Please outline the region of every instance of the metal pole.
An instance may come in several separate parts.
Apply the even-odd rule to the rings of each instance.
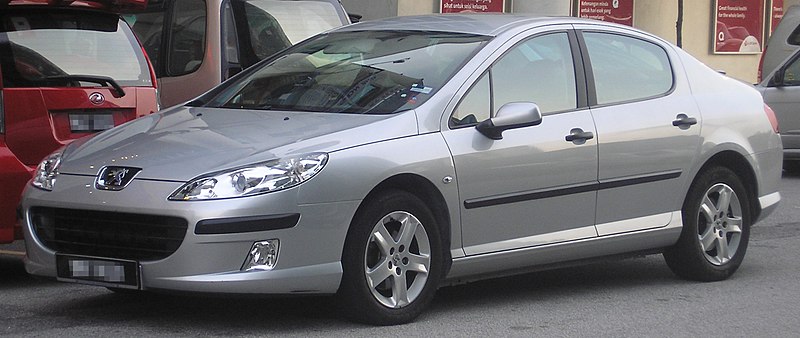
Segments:
[[[676,42],[677,46],[682,48],[682,35],[683,13],[683,4],[684,4],[683,0],[678,0],[678,12],[676,24]]]

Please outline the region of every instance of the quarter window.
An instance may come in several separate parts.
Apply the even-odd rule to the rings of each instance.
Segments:
[[[494,115],[504,104],[512,102],[532,102],[538,105],[543,114],[574,109],[577,107],[576,83],[573,60],[567,33],[563,32],[535,37],[515,46],[499,59],[490,69],[469,91],[454,112],[450,120],[451,127],[473,125]]]
[[[191,73],[197,70],[203,62],[205,47],[206,19],[205,0],[177,0],[174,5],[170,39],[168,51],[168,73],[173,76]]]
[[[670,91],[673,85],[673,72],[666,51],[658,45],[643,40],[621,35],[604,33],[586,32],[584,36],[591,64],[595,87],[597,104],[608,104],[620,102],[638,100],[662,95]]]

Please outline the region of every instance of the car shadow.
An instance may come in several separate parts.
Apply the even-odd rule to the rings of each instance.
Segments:
[[[101,326],[123,321],[131,325],[191,334],[212,335],[246,335],[263,330],[272,334],[289,334],[311,330],[352,329],[366,326],[345,321],[338,313],[335,297],[303,296],[278,298],[236,295],[216,296],[155,293],[151,292],[119,293],[97,288],[87,297],[79,297],[70,302],[53,303],[40,314],[47,316],[67,316],[76,322],[88,317]],[[684,282],[674,277],[659,256],[644,257],[526,274],[440,288],[431,306],[418,321],[435,320],[439,317],[483,307],[505,306],[510,302],[529,301],[533,303],[562,298],[571,299],[586,293],[609,292],[615,289],[643,288],[661,284],[670,285]]]

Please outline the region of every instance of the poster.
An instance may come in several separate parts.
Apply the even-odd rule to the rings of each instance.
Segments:
[[[577,17],[593,19],[621,24],[629,26],[633,26],[633,17],[634,7],[633,0],[578,0],[577,7]]]
[[[487,13],[491,12],[502,13],[504,12],[504,0],[440,0],[440,13]]]
[[[715,0],[715,27],[713,39],[713,53],[718,54],[749,54],[761,52],[763,43],[764,17],[764,0]]]
[[[784,14],[784,0],[772,0],[770,8],[770,19],[769,34],[771,35],[774,30],[782,18]]]

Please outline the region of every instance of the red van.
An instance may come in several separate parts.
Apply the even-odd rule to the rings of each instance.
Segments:
[[[0,5],[0,152],[0,243],[6,243],[21,238],[15,211],[22,191],[39,162],[48,154],[75,139],[122,124],[137,117],[158,111],[157,92],[154,71],[141,46],[129,27],[117,13],[122,7],[145,6],[146,0],[101,0],[97,1],[45,0],[5,0]]]

